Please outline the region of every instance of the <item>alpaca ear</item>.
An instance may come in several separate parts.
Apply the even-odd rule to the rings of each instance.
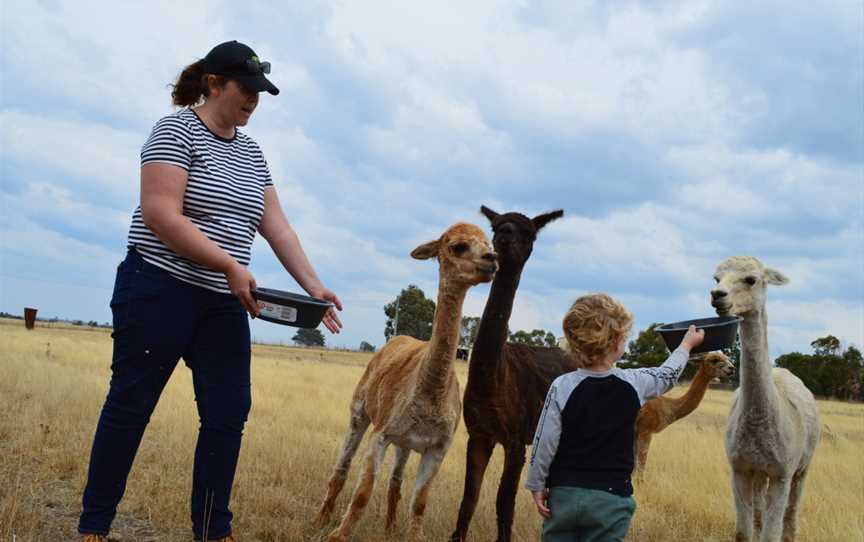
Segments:
[[[495,221],[500,215],[494,211],[490,209],[485,206],[481,206],[480,211],[484,216],[486,216],[490,223]]]
[[[564,213],[563,210],[558,210],[539,215],[533,218],[532,221],[535,227],[538,231],[550,222],[562,217]]]
[[[770,268],[765,268],[763,274],[765,281],[769,284],[780,285],[784,285],[788,283],[789,279],[784,275],[778,271]]]
[[[435,240],[423,244],[417,247],[411,252],[411,256],[416,259],[423,260],[438,257],[439,240]]]
[[[689,356],[688,360],[688,364],[696,365],[700,365],[705,361],[707,353],[699,353],[697,354],[693,354]]]

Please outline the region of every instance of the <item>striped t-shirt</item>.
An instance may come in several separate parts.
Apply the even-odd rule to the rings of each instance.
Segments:
[[[253,240],[264,212],[264,190],[273,183],[267,164],[259,147],[249,136],[235,130],[235,138],[226,139],[211,132],[192,109],[184,109],[159,120],[141,151],[141,165],[152,163],[163,163],[179,166],[188,172],[182,213],[209,238],[243,265],[249,265]],[[144,223],[140,205],[134,211],[128,238],[128,246],[137,250],[145,261],[165,270],[177,279],[218,292],[231,293],[224,275],[177,254],[160,241]]]

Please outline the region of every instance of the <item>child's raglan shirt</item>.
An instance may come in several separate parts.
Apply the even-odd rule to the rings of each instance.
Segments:
[[[660,367],[632,369],[613,369],[603,372],[593,372],[582,369],[559,376],[551,385],[536,430],[525,487],[534,491],[556,486],[568,486],[602,490],[622,496],[632,495],[631,475],[634,465],[634,448],[635,420],[642,405],[649,400],[666,392],[674,386],[686,365],[690,353],[686,348],[678,347]]]

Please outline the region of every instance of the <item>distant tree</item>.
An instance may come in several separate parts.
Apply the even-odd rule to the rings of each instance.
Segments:
[[[549,347],[557,345],[557,340],[553,333],[540,329],[535,329],[530,332],[520,330],[509,334],[509,341],[518,344],[524,344],[532,346],[545,346]]]
[[[824,337],[818,338],[810,343],[814,350],[815,355],[822,356],[835,356],[839,355],[841,346],[838,338],[832,335],[829,335]]]
[[[90,321],[86,324],[91,327],[98,327],[99,325],[97,321],[93,320]]]
[[[859,401],[864,400],[864,359],[860,350],[853,346],[849,346],[842,356],[849,370],[849,379],[847,383],[848,395],[848,399],[858,400]]]
[[[365,341],[361,341],[359,348],[360,351],[365,352],[373,352],[377,349],[376,348],[375,346]]]
[[[862,400],[862,371],[864,371],[864,363],[861,352],[852,345],[842,352],[839,340],[835,337],[830,335],[814,340],[811,344],[815,352],[809,355],[796,352],[789,353],[778,357],[774,363],[779,367],[786,368],[798,377],[814,395],[847,399]]]
[[[667,359],[670,354],[661,336],[656,331],[656,327],[662,324],[656,323],[652,323],[649,327],[639,333],[636,339],[628,343],[628,347],[619,366],[623,368],[648,367],[655,367],[660,365]]]
[[[821,378],[822,361],[819,357],[798,352],[792,352],[779,356],[775,361],[775,365],[788,370],[797,376],[813,394],[823,396],[827,394]]]
[[[308,346],[325,346],[325,339],[323,334],[317,329],[299,328],[296,334],[292,337],[292,341],[299,345]]]
[[[459,347],[467,349],[471,349],[476,339],[478,329],[481,318],[479,317],[463,316],[461,320],[459,344]]]
[[[426,298],[422,290],[414,284],[402,290],[395,300],[383,307],[387,318],[384,333],[386,341],[396,335],[408,335],[421,340],[428,340],[431,336],[435,305],[434,301]]]

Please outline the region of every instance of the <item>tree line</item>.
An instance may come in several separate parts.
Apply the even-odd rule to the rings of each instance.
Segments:
[[[814,394],[821,397],[864,401],[864,362],[861,351],[853,346],[843,348],[838,338],[830,334],[810,342],[814,352],[808,354],[793,352],[779,356],[775,361],[775,365],[787,369],[800,378]],[[384,334],[386,341],[396,335],[409,335],[421,340],[428,340],[431,336],[435,302],[427,298],[422,290],[415,285],[409,285],[390,303],[384,307],[386,318]],[[670,354],[656,329],[660,324],[654,323],[638,333],[637,337],[629,342],[627,349],[619,366],[623,368],[648,367],[659,366]],[[530,331],[520,330],[508,333],[510,342],[549,347],[557,346],[557,339],[553,333],[539,328]],[[476,338],[480,317],[464,316],[460,323],[460,348],[470,350]],[[723,351],[738,369],[740,365],[740,342],[736,341],[734,346]],[[681,379],[691,379],[698,368],[689,364]],[[739,370],[727,381],[730,386],[738,386]]]

